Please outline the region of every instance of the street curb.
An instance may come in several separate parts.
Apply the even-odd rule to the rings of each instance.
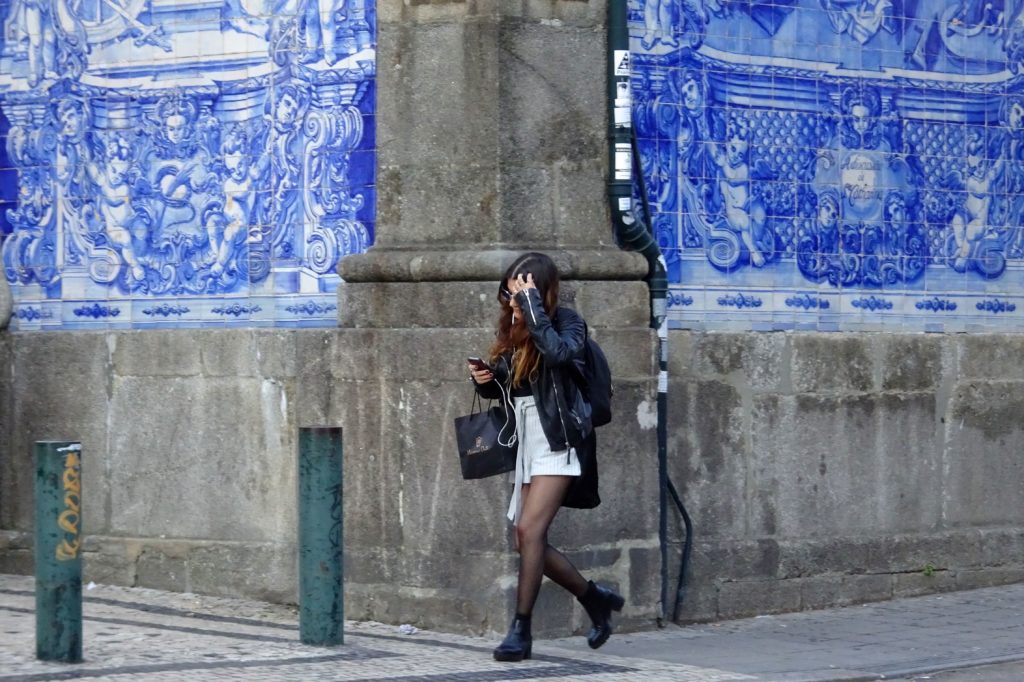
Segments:
[[[866,675],[863,671],[840,669],[830,669],[819,671],[788,673],[773,677],[763,674],[749,673],[766,682],[876,682],[883,679],[879,674]]]
[[[958,670],[964,670],[991,665],[1024,661],[1024,650],[1019,654],[974,660],[967,662],[952,662],[939,666],[923,666],[893,671],[888,671],[873,679],[896,679],[902,677],[909,677],[926,674]]]

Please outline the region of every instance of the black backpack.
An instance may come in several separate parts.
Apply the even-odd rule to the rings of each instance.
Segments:
[[[594,427],[602,426],[609,423],[612,417],[611,402],[613,392],[610,367],[602,348],[590,337],[588,329],[581,360],[577,360],[575,364],[579,378],[579,387],[584,397],[591,406],[591,420]]]

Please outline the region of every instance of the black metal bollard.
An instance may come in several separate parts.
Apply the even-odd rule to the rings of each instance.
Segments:
[[[343,596],[342,453],[342,429],[338,427],[310,427],[299,429],[299,564],[300,640],[306,644],[325,646],[342,644],[344,619]]]
[[[73,663],[82,661],[81,510],[81,443],[68,441],[37,441],[34,450],[36,470],[35,489],[36,657],[41,660]]]

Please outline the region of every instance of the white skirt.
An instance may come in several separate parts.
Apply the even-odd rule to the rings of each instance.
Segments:
[[[581,468],[574,448],[553,452],[545,436],[533,396],[513,398],[513,405],[516,421],[516,434],[518,441],[516,468],[513,474],[514,485],[512,497],[507,514],[508,519],[516,524],[521,515],[521,486],[530,483],[534,475],[580,476]]]

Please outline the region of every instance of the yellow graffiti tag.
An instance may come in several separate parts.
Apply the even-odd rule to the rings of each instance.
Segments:
[[[80,457],[74,452],[69,452],[65,457],[63,477],[64,501],[65,508],[58,517],[58,526],[68,534],[57,547],[55,553],[57,559],[63,561],[76,559],[79,555],[80,549],[79,527],[81,498],[80,463]]]
[[[79,519],[77,511],[69,509],[63,511],[58,518],[58,524],[60,528],[73,535],[77,535],[78,531],[78,525]]]
[[[72,560],[78,557],[80,546],[79,540],[76,538],[73,542],[73,544],[68,542],[68,540],[62,540],[61,544],[56,547],[56,559],[63,561]]]
[[[71,452],[66,455],[65,464],[65,469],[63,475],[63,486],[65,491],[69,491],[77,493],[80,492],[80,479],[79,475],[80,461],[77,453]]]

